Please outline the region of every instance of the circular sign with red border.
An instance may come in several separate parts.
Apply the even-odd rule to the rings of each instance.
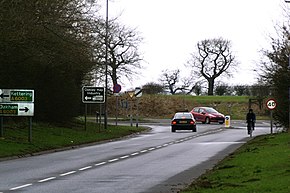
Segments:
[[[267,108],[270,110],[272,110],[276,108],[277,104],[275,100],[276,99],[268,99],[266,103]]]
[[[115,93],[119,93],[121,90],[121,85],[117,84],[116,83],[113,87],[113,92]]]

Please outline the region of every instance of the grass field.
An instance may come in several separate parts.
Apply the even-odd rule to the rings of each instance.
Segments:
[[[34,123],[32,127],[32,143],[28,142],[28,124],[22,123],[7,123],[4,127],[4,137],[0,139],[0,158],[12,156],[23,156],[27,154],[31,154],[43,151],[67,147],[75,146],[83,144],[93,143],[117,138],[139,132],[145,129],[140,127],[139,128],[126,126],[108,126],[108,129],[99,128],[99,125],[88,121],[85,131],[84,122],[77,121],[73,123],[68,127],[60,127],[42,123]]]
[[[282,133],[280,134],[261,136],[256,138],[243,146],[237,151],[225,159],[214,168],[214,170],[208,172],[195,181],[188,190],[184,191],[181,193],[269,193],[267,192],[276,193],[290,193],[290,133]]]

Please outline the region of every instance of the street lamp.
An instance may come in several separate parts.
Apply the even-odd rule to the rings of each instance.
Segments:
[[[105,50],[105,95],[104,112],[104,128],[107,129],[108,111],[107,103],[108,87],[108,27],[109,29],[108,22],[108,0],[106,0],[106,23],[105,42],[106,45],[104,46],[106,47]]]
[[[289,108],[288,110],[289,112],[288,111],[289,116],[288,114],[289,118],[288,125],[289,123],[288,128],[290,131],[290,87],[288,87],[288,93],[289,97],[288,95],[289,99],[288,97],[289,102],[288,100],[289,106],[288,104]],[[288,57],[288,70],[290,70],[290,54]],[[286,3],[290,3],[290,1],[289,0],[285,0]]]

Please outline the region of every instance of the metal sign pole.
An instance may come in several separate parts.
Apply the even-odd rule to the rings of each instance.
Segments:
[[[0,133],[0,137],[4,137],[4,133],[3,124],[3,117],[0,117],[0,131],[1,129]]]
[[[116,122],[115,124],[117,127],[118,123],[118,95],[116,95]]]
[[[87,129],[87,104],[85,104],[85,132]]]
[[[137,108],[136,121],[136,127],[138,127],[138,126],[139,122],[138,124],[139,120],[138,121],[139,113],[139,98],[137,98]]]
[[[29,117],[29,130],[28,141],[31,142],[32,142],[32,117]]]
[[[133,124],[133,119],[132,121],[133,115],[132,116],[133,113],[132,112],[133,100],[131,100],[130,107],[130,125],[132,128]]]
[[[270,126],[271,124],[270,129],[270,133],[273,134],[273,110],[270,110]]]

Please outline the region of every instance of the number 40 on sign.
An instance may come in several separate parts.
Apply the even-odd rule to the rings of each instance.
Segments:
[[[268,109],[271,110],[275,109],[277,105],[276,101],[273,99],[268,99],[266,103]]]

